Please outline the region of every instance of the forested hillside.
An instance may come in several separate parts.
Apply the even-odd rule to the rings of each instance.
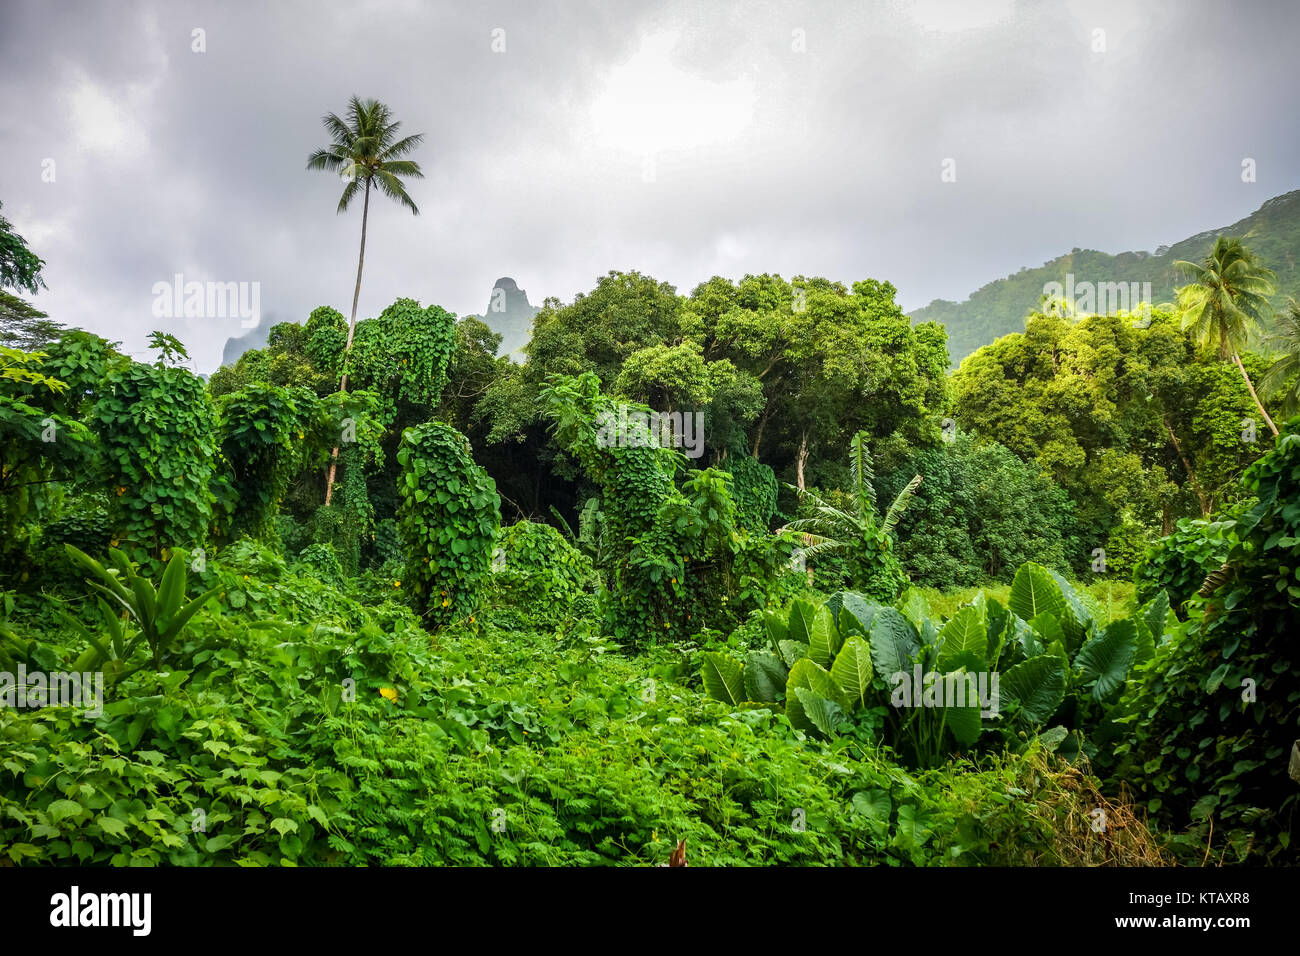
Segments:
[[[1300,268],[1296,265],[1300,252],[1300,189],[1270,199],[1251,215],[1231,225],[1207,231],[1150,252],[1140,251],[1114,254],[1078,248],[1036,267],[1024,267],[1015,274],[987,283],[961,303],[937,299],[910,314],[915,322],[937,322],[946,327],[954,365],[971,352],[1003,335],[1023,330],[1025,315],[1040,307],[1046,284],[1064,281],[1069,273],[1082,282],[1150,283],[1152,303],[1173,302],[1175,287],[1183,283],[1173,265],[1178,260],[1198,261],[1205,256],[1219,234],[1247,237],[1252,247],[1279,276],[1273,303],[1280,308],[1288,297],[1300,297]]]

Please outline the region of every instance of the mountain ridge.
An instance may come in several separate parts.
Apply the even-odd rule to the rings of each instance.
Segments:
[[[1039,306],[1044,287],[1051,282],[1063,282],[1069,272],[1080,282],[1150,282],[1153,302],[1173,301],[1175,287],[1186,282],[1172,266],[1179,259],[1197,261],[1205,257],[1217,236],[1224,234],[1242,238],[1278,276],[1278,291],[1273,305],[1280,306],[1288,296],[1300,298],[1300,266],[1296,263],[1300,248],[1300,188],[1267,199],[1253,213],[1228,226],[1207,230],[1155,250],[1112,253],[1076,248],[1037,267],[1025,267],[1011,275],[988,282],[961,302],[939,299],[909,313],[913,322],[936,321],[948,328],[950,356],[954,365],[967,355],[1003,335],[1023,330],[1024,316]]]

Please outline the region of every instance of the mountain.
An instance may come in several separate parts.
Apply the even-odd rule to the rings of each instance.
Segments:
[[[245,352],[266,347],[270,328],[273,323],[269,321],[262,323],[240,336],[228,338],[223,348],[221,366],[232,366]]]
[[[519,289],[515,280],[509,277],[504,277],[497,280],[490,295],[488,305],[483,315],[477,316],[502,338],[498,354],[508,355],[516,361],[522,361],[521,349],[530,340],[533,317],[540,311],[539,307],[531,305],[524,290]]]
[[[1270,199],[1249,216],[1230,226],[1209,230],[1150,252],[1125,252],[1114,255],[1092,250],[1077,249],[1035,268],[1023,268],[1015,274],[990,282],[961,303],[938,299],[910,314],[914,322],[933,321],[947,326],[950,353],[954,366],[970,353],[1004,335],[1023,330],[1026,313],[1039,308],[1046,284],[1054,282],[1065,284],[1067,274],[1073,274],[1073,283],[1149,283],[1153,303],[1173,302],[1175,287],[1186,282],[1172,266],[1178,260],[1200,261],[1209,252],[1217,235],[1224,234],[1241,238],[1277,273],[1279,290],[1273,304],[1280,307],[1289,295],[1300,299],[1300,189]]]

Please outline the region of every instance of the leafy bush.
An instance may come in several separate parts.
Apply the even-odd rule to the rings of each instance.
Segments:
[[[1162,594],[1138,614],[1101,623],[1065,579],[1041,566],[1026,562],[1015,575],[1007,607],[982,594],[943,622],[935,622],[921,594],[909,589],[896,608],[881,605],[854,591],[837,593],[820,606],[797,598],[784,613],[766,612],[763,617],[771,649],[750,650],[743,663],[717,651],[704,655],[703,680],[707,693],[730,704],[785,702],[785,713],[794,727],[828,737],[847,732],[872,740],[883,722],[884,739],[917,766],[937,766],[952,754],[971,748],[987,730],[1011,747],[1057,720],[1041,737],[1049,748],[1071,754],[1097,752],[1089,734],[1110,734],[1109,712],[1133,664],[1148,659],[1163,634],[1169,605]]]
[[[1115,776],[1136,786],[1157,819],[1188,831],[1174,845],[1203,858],[1208,844],[1230,852],[1234,859],[1294,863],[1300,860],[1296,821],[1300,792],[1286,770],[1295,740],[1300,739],[1300,662],[1294,633],[1300,602],[1300,420],[1293,420],[1274,448],[1245,472],[1242,489],[1256,499],[1216,526],[1213,538],[1191,537],[1199,528],[1179,529],[1184,538],[1156,553],[1174,555],[1160,567],[1178,575],[1209,548],[1229,545],[1221,566],[1188,603],[1188,620],[1140,673],[1122,701],[1127,737],[1115,746]]]
[[[263,383],[253,383],[217,399],[218,439],[222,454],[232,471],[232,488],[235,507],[231,537],[244,533],[260,537],[275,534],[279,507],[291,478],[302,463],[305,433],[320,414],[316,397],[302,387],[291,390]]]
[[[405,431],[398,453],[402,473],[399,527],[410,564],[407,574],[411,590],[427,620],[438,626],[472,617],[487,575],[500,521],[499,502],[494,481],[473,461],[468,441],[461,433],[443,423],[431,422]]]
[[[573,602],[595,583],[595,571],[589,559],[575,548],[553,527],[524,520],[502,530],[493,558],[492,577],[494,588],[502,599],[524,611],[526,618],[543,627],[552,627],[570,615]]]
[[[1159,541],[1134,564],[1133,573],[1137,599],[1146,600],[1160,590],[1165,590],[1178,617],[1184,621],[1187,617],[1186,604],[1193,598],[1208,576],[1222,566],[1235,542],[1236,519],[1232,515],[1245,513],[1254,502],[1250,501],[1215,519],[1179,519],[1174,532]]]
[[[922,586],[943,587],[976,585],[988,581],[1009,581],[1016,568],[1029,560],[1064,573],[1070,568],[1069,554],[1076,548],[1072,533],[1073,508],[1066,494],[1040,471],[997,443],[977,444],[971,436],[959,432],[952,441],[918,452],[881,482],[880,490],[887,498],[900,492],[915,473],[925,478],[898,524],[898,536],[909,543],[899,557],[912,582]]]

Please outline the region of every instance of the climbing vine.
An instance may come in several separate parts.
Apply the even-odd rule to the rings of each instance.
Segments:
[[[444,423],[431,422],[406,430],[398,450],[398,461],[401,466],[399,528],[409,561],[407,582],[426,620],[438,627],[459,619],[472,622],[489,569],[501,517],[495,482],[473,460],[467,438]]]
[[[728,474],[717,469],[690,472],[679,491],[673,477],[684,458],[677,450],[657,446],[643,425],[638,426],[630,412],[646,410],[633,405],[620,417],[612,400],[600,394],[598,379],[592,372],[578,377],[555,376],[540,393],[558,443],[576,458],[588,477],[602,488],[604,529],[602,560],[606,581],[599,600],[607,626],[616,638],[635,647],[663,640],[684,640],[706,627],[733,628],[751,608],[765,606],[791,550],[789,539],[741,533],[736,526],[736,508]],[[628,422],[625,433],[612,435],[607,431],[612,420]]]
[[[221,396],[217,402],[218,440],[223,457],[231,471],[230,481],[233,498],[231,537],[244,533],[260,538],[275,537],[275,522],[283,496],[296,469],[300,467],[305,447],[306,430],[314,424],[318,413],[316,397],[304,388],[287,389],[264,383],[252,383],[235,392]]]
[[[778,492],[778,483],[772,468],[747,455],[734,453],[726,460],[726,467],[733,477],[733,494],[736,504],[736,522],[739,527],[754,531],[766,531],[776,511]]]
[[[216,450],[214,412],[202,380],[184,368],[166,366],[167,352],[176,350],[171,343],[156,365],[134,363],[111,369],[104,379],[102,390],[89,415],[90,426],[99,439],[100,469],[109,491],[113,529],[129,556],[139,564],[161,556],[164,548],[203,546],[213,514],[213,494],[210,487]]]

